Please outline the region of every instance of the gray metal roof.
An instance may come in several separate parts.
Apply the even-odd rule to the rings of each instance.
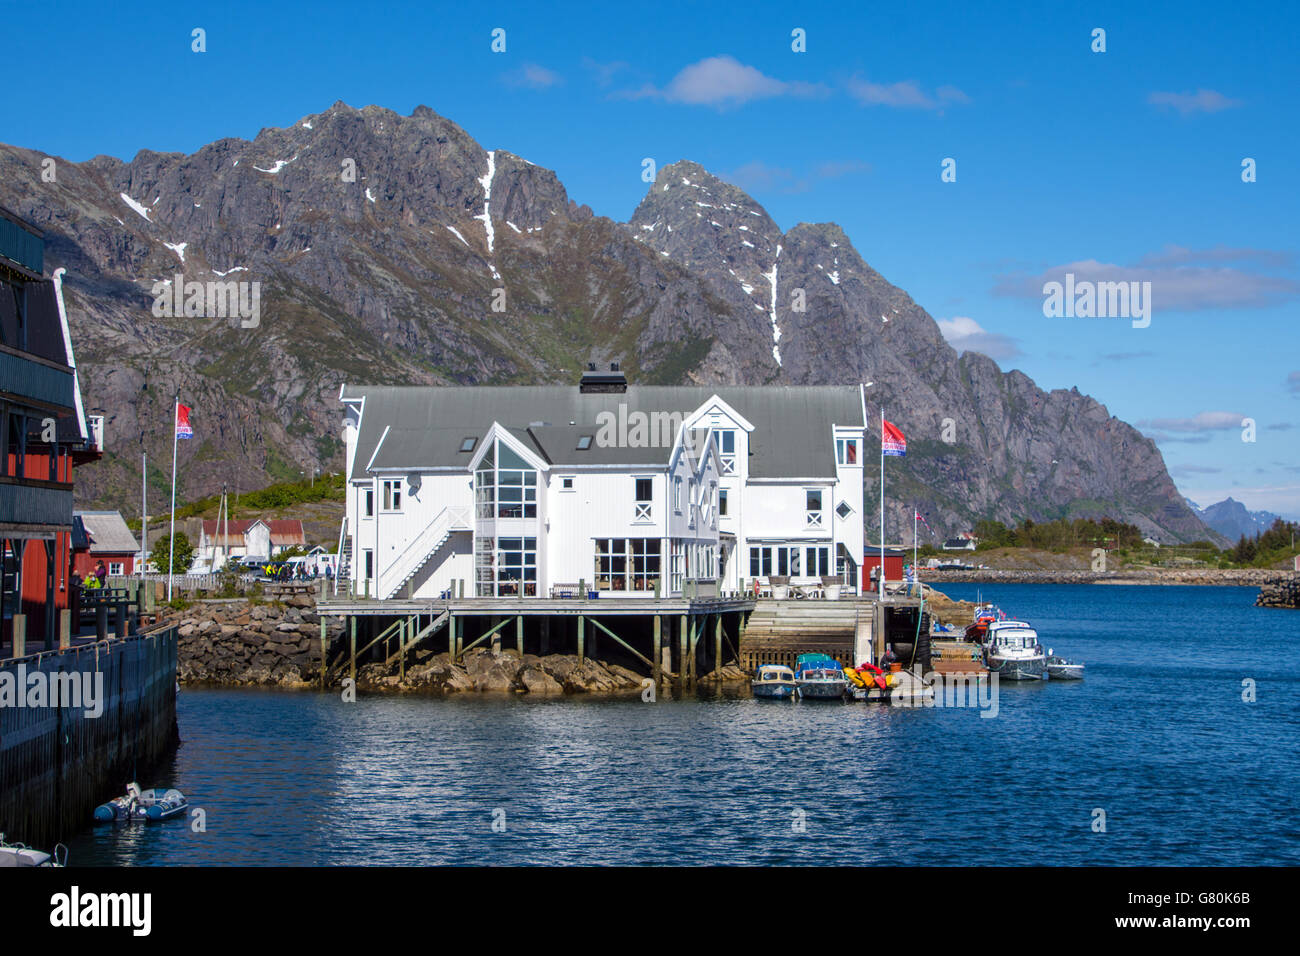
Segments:
[[[832,426],[864,427],[859,386],[629,386],[625,393],[581,393],[576,386],[492,386],[408,387],[344,385],[343,400],[365,399],[351,478],[364,478],[373,455],[375,469],[412,469],[465,468],[475,452],[459,452],[463,438],[481,438],[496,420],[529,448],[555,466],[612,465],[664,467],[672,447],[658,436],[648,436],[649,447],[605,447],[597,443],[597,416],[606,411],[618,415],[620,404],[631,412],[691,414],[715,393],[755,427],[751,437],[749,472],[753,478],[834,478],[836,471]],[[578,450],[578,438],[593,435],[590,449]],[[390,433],[375,454],[386,427]]]
[[[77,511],[74,515],[79,518],[89,539],[89,550],[91,554],[132,554],[139,550],[138,542],[129,530],[121,514],[116,511]]]

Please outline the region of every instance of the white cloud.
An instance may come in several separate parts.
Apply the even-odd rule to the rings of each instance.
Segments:
[[[1206,411],[1189,418],[1170,418],[1148,419],[1139,422],[1139,427],[1149,427],[1165,431],[1199,433],[1204,432],[1237,429],[1241,429],[1244,415],[1238,412],[1220,411]]]
[[[563,77],[554,71],[533,63],[526,63],[518,69],[505,74],[503,78],[507,85],[540,90],[548,89],[563,83]]]
[[[1242,101],[1232,99],[1214,90],[1199,89],[1194,93],[1187,92],[1179,93],[1155,91],[1149,94],[1146,100],[1149,104],[1167,109],[1171,108],[1184,115],[1199,112],[1213,113],[1242,105]]]
[[[973,351],[982,353],[994,359],[1008,359],[1017,357],[1023,354],[1013,338],[1003,335],[989,332],[981,327],[973,318],[962,316],[956,316],[950,319],[940,319],[936,321],[945,340],[957,351]]]
[[[825,92],[824,88],[816,84],[783,81],[766,75],[756,68],[741,63],[732,56],[721,55],[707,58],[683,68],[662,90],[650,85],[620,94],[626,98],[659,98],[672,102],[694,105],[735,106],[754,100],[785,96],[813,96]]]
[[[1233,250],[1221,249],[1203,252],[1167,247],[1163,252],[1141,258],[1137,265],[1122,265],[1087,259],[1050,267],[1038,274],[1010,273],[997,276],[993,294],[1043,300],[1043,287],[1048,282],[1064,283],[1066,274],[1073,274],[1076,286],[1081,282],[1151,282],[1151,307],[1157,310],[1202,310],[1232,308],[1267,308],[1300,296],[1300,283],[1292,279],[1225,265],[1194,265],[1190,262],[1226,261],[1235,254],[1238,261],[1262,262],[1266,256],[1273,256],[1272,262],[1280,262],[1279,255],[1257,250]]]
[[[969,103],[970,99],[964,92],[954,86],[948,85],[941,86],[931,94],[927,93],[914,81],[903,81],[890,84],[875,83],[855,76],[846,85],[848,93],[864,105],[879,105],[897,108],[931,110],[942,109],[945,105]]]

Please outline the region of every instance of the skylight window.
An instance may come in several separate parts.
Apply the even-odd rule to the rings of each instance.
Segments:
[[[590,435],[584,435],[579,437],[577,445],[577,450],[585,451],[590,449],[594,437]]]
[[[463,437],[459,450],[463,453],[472,452],[475,446],[477,441],[476,437]]]

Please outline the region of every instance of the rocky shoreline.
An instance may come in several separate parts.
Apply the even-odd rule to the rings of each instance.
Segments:
[[[1300,576],[1295,572],[1264,569],[1190,569],[1136,568],[1102,572],[1083,570],[982,569],[968,571],[921,569],[921,579],[930,584],[957,583],[1023,583],[1185,585],[1262,587],[1266,585],[1296,581]]]

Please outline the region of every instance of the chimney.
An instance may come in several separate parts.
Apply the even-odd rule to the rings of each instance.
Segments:
[[[580,393],[624,393],[627,389],[627,381],[620,369],[619,363],[611,363],[609,371],[598,371],[595,363],[588,363],[587,371],[583,373],[579,385]]]

